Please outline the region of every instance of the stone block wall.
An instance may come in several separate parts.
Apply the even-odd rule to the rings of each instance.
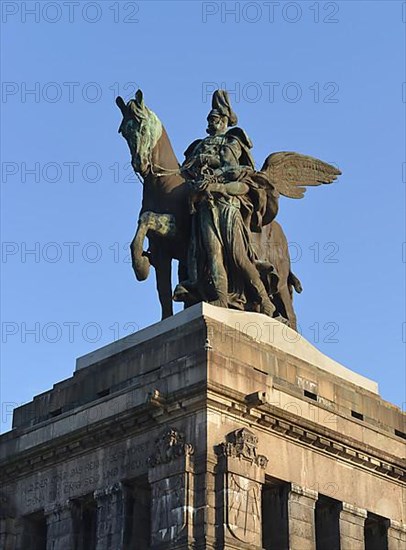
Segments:
[[[75,375],[16,410],[13,430],[0,437],[0,549],[13,550],[181,550],[185,549],[270,550],[404,550],[406,539],[406,507],[403,416],[398,409],[381,399],[374,384],[324,358],[299,341],[295,346],[250,336],[239,321],[231,326],[232,313],[227,312],[227,320],[207,308],[199,315],[190,310],[145,331],[136,342],[120,341],[80,361]]]

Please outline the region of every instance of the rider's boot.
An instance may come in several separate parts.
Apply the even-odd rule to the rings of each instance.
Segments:
[[[215,305],[215,306],[224,308],[228,308],[228,298],[227,293],[217,290],[217,299],[209,302],[211,305]]]
[[[274,314],[276,309],[274,305],[271,301],[268,295],[265,290],[265,289],[259,291],[260,303],[260,313],[262,313],[268,316],[273,317],[273,313]]]

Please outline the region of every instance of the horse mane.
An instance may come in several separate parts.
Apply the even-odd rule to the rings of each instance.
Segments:
[[[148,107],[144,106],[142,119],[140,117],[140,125],[137,131],[138,153],[143,164],[149,162],[151,157],[151,153],[156,146],[162,135],[163,131],[163,127],[161,122],[157,115],[151,110]]]

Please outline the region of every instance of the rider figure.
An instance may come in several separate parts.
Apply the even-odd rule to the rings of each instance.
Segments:
[[[213,95],[212,108],[207,118],[208,122],[207,132],[209,136],[204,139],[193,142],[186,151],[182,171],[191,188],[192,229],[188,255],[188,280],[180,283],[175,289],[174,300],[190,302],[203,300],[224,307],[233,307],[239,309],[256,308],[271,317],[275,311],[256,266],[256,258],[250,242],[250,231],[260,232],[263,224],[268,223],[275,217],[277,210],[277,198],[269,181],[263,173],[255,171],[250,151],[252,144],[245,131],[237,127],[237,117],[231,108],[227,92],[218,89]]]

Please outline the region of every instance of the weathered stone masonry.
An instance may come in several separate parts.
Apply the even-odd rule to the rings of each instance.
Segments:
[[[222,310],[202,304],[79,359],[74,375],[15,411],[13,429],[0,438],[1,489],[0,548],[7,550],[207,549],[296,550],[402,550],[406,546],[404,448],[404,417],[398,409],[380,398],[375,384],[328,359],[285,327],[262,316]]]

